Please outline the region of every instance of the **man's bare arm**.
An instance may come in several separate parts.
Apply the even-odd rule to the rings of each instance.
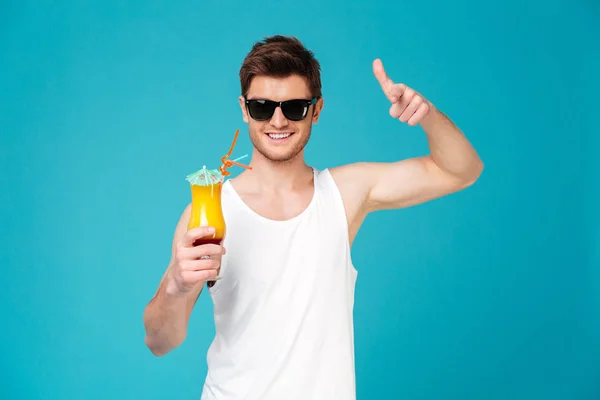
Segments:
[[[459,129],[452,122],[434,107],[421,122],[429,144],[430,154],[423,156],[390,163],[365,163],[354,167],[361,178],[362,184],[368,188],[364,204],[366,211],[370,212],[383,209],[393,209],[407,207],[428,201],[465,189],[477,181],[483,169],[483,164],[474,148]]]
[[[146,331],[145,343],[155,355],[162,356],[182,344],[187,334],[188,322],[195,304],[206,281],[216,276],[224,250],[221,246],[213,245],[193,246],[195,239],[210,235],[209,228],[205,227],[193,229],[187,232],[187,222],[189,218],[191,208],[188,204],[177,225],[172,242],[172,253],[170,262],[162,278],[154,296],[147,306],[144,312],[144,324]],[[204,260],[199,260],[204,255],[210,255],[212,259]]]
[[[332,169],[332,174],[340,189],[346,207],[351,239],[368,213],[379,210],[401,208],[423,203],[466,188],[474,183],[479,177],[483,169],[483,164],[476,151],[458,127],[447,117],[417,92],[403,84],[394,84],[386,74],[380,61],[376,59],[373,65],[375,75],[391,104],[390,115],[411,126],[420,125],[426,133],[430,151],[428,155],[388,163],[378,162],[361,162],[343,166]]]

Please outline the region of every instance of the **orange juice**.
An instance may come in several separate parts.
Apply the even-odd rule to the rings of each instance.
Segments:
[[[221,204],[221,196],[223,181],[205,185],[199,185],[191,184],[191,213],[188,225],[188,230],[194,228],[204,226],[210,226],[215,228],[215,233],[210,236],[199,239],[193,245],[198,245],[207,243],[220,244],[225,237],[226,227]]]

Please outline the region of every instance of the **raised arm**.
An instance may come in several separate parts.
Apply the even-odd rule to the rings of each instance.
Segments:
[[[190,213],[190,208],[189,204],[182,214],[176,228],[172,243],[172,253],[170,262],[154,296],[147,306],[144,312],[144,324],[146,332],[145,343],[155,355],[162,356],[180,345],[186,337],[188,322],[193,308],[206,281],[217,276],[224,248],[222,246],[210,244],[198,246],[192,246],[196,239],[208,236],[213,233],[208,227],[197,228],[187,231],[187,223]],[[204,256],[210,256],[210,259],[199,259]]]
[[[391,104],[390,115],[411,126],[421,125],[426,135],[430,151],[428,155],[388,163],[378,162],[361,162],[336,168],[331,171],[342,192],[351,226],[356,232],[356,227],[369,212],[385,209],[393,209],[406,207],[418,204],[464,189],[474,183],[479,177],[483,168],[483,164],[474,148],[461,131],[453,122],[416,91],[403,84],[395,84],[387,75],[380,60],[375,60],[373,67],[375,75]]]

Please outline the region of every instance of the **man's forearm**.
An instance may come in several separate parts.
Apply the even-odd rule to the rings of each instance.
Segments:
[[[437,166],[448,173],[453,175],[464,181],[471,182],[476,180],[479,176],[483,168],[483,164],[474,148],[464,135],[453,122],[434,106],[430,106],[431,110],[421,122],[421,126],[424,130],[427,136],[430,149],[431,157]]]
[[[166,282],[160,286],[156,295],[147,306],[144,315],[144,324],[146,331],[146,336],[145,340],[146,344],[155,355],[164,355],[181,344],[185,338],[187,329],[188,307],[188,300],[186,296],[176,295],[169,294],[166,289]]]

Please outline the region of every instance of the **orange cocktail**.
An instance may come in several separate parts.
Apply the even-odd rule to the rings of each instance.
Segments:
[[[215,233],[210,236],[196,240],[193,246],[204,244],[220,244],[225,237],[226,227],[221,205],[221,195],[223,182],[222,180],[216,183],[210,183],[206,185],[191,184],[191,213],[188,225],[188,230],[198,227],[205,226],[209,226],[215,228]]]
[[[191,193],[191,213],[188,224],[188,230],[193,228],[207,226],[215,228],[215,233],[210,236],[199,239],[195,241],[194,246],[205,244],[221,244],[225,236],[226,230],[226,225],[221,203],[221,197],[222,189],[225,177],[231,175],[227,168],[236,165],[248,169],[252,168],[239,163],[235,160],[228,159],[232,152],[239,133],[237,129],[230,150],[222,159],[222,164],[219,170],[203,168],[195,173],[188,175],[187,179],[190,183]]]

